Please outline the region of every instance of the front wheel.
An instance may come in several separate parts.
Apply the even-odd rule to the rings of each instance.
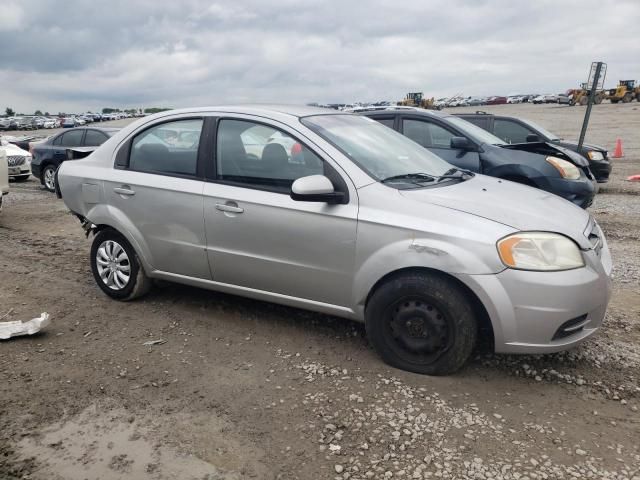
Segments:
[[[146,275],[132,246],[121,234],[110,228],[106,228],[95,235],[91,248],[90,259],[94,279],[103,292],[112,298],[119,300],[126,301],[139,297],[147,293],[151,285],[150,279]]]
[[[47,190],[51,192],[55,192],[55,179],[56,167],[53,165],[48,165],[44,167],[42,173],[41,182]]]
[[[431,375],[444,375],[452,373],[460,369],[470,356],[475,345],[477,334],[477,322],[467,295],[457,284],[442,275],[421,273],[414,273],[395,276],[377,288],[368,302],[365,314],[366,330],[370,342],[386,363],[398,368],[417,373]]]

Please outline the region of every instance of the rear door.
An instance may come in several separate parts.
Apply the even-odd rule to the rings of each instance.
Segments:
[[[451,138],[462,135],[450,128],[442,124],[417,116],[416,117],[404,116],[401,122],[401,133],[445,160],[457,167],[469,170],[475,172],[480,172],[480,158],[478,152],[451,148]]]
[[[207,147],[206,142],[200,140],[204,118],[184,118],[164,119],[147,127],[121,146],[116,159],[116,166],[104,183],[105,194],[109,205],[140,243],[144,244],[148,262],[157,270],[183,276],[207,279],[211,277],[205,250],[206,243],[204,229],[202,189],[204,184],[203,175],[198,159]]]

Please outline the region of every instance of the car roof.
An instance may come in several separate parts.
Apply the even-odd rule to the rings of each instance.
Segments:
[[[336,110],[325,108],[300,105],[278,104],[241,104],[237,105],[231,105],[191,108],[171,110],[157,114],[156,119],[166,115],[172,115],[186,113],[198,113],[217,112],[240,113],[251,114],[260,116],[278,114],[301,118],[308,116],[319,115],[325,115],[348,114]]]
[[[445,113],[439,111],[429,110],[418,108],[396,108],[392,107],[385,110],[374,110],[362,112],[357,112],[363,115],[368,116],[373,115],[377,116],[381,115],[398,114],[402,113],[407,114],[414,114],[422,116],[444,118],[452,116],[451,114]]]

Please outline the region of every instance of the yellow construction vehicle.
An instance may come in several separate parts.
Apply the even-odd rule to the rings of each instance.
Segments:
[[[635,98],[640,102],[640,86],[636,88],[635,80],[620,80],[617,87],[609,90],[606,96],[612,103],[618,103],[620,100],[624,103],[629,103]]]
[[[570,103],[572,105],[587,105],[590,93],[587,83],[582,83],[580,88],[571,90],[572,97]],[[600,104],[606,96],[606,93],[601,90],[596,92],[594,99],[594,104]]]
[[[441,109],[435,106],[435,100],[433,97],[429,99],[425,98],[424,97],[422,92],[409,92],[405,97],[403,101],[397,102],[397,105],[402,106],[406,106],[422,108],[427,109],[434,109],[438,110]]]

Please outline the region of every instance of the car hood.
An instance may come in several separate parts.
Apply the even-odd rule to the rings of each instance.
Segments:
[[[567,160],[576,165],[582,167],[587,167],[589,164],[586,158],[576,152],[555,143],[547,142],[525,142],[527,143],[510,144],[498,145],[504,149],[524,151],[532,153],[537,153],[543,155],[552,155]]]
[[[608,151],[606,147],[594,144],[587,143],[583,143],[583,150],[591,150],[604,152]],[[577,151],[578,142],[563,140],[559,140],[552,142],[562,146],[566,146],[570,148],[575,148]]]
[[[556,195],[534,188],[508,181],[482,175],[475,175],[473,179],[437,188],[427,188],[411,190],[401,190],[400,194],[413,201],[436,205],[460,211],[500,223],[521,231],[543,231],[560,233],[573,239],[583,248],[589,248],[590,244],[584,234],[591,218],[587,212],[570,202]]]
[[[12,143],[8,143],[7,145],[2,145],[2,147],[6,152],[7,156],[30,156],[31,154],[27,151],[23,149]]]

